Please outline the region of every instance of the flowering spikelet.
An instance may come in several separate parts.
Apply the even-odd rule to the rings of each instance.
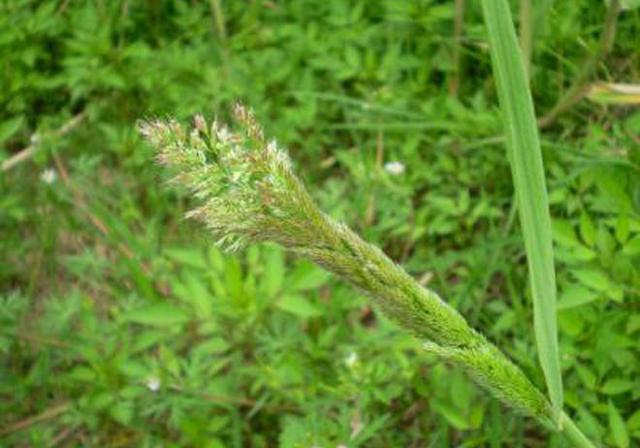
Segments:
[[[239,105],[234,108],[234,115],[240,130],[234,132],[214,121],[209,127],[202,116],[196,116],[193,129],[188,131],[175,121],[147,121],[140,125],[141,134],[158,149],[157,158],[158,162],[169,167],[178,174],[171,182],[187,187],[201,203],[199,207],[187,213],[187,217],[197,219],[207,225],[219,245],[227,249],[236,250],[252,242],[271,240],[289,246],[300,244],[300,240],[310,236],[308,229],[304,224],[310,215],[318,214],[303,186],[292,173],[290,160],[286,152],[280,149],[275,141],[266,141],[261,128],[256,122],[252,113]]]
[[[441,299],[435,292],[425,289],[376,247],[364,241],[346,226],[333,220],[319,210],[293,171],[287,154],[273,141],[267,141],[252,113],[239,105],[233,110],[238,129],[232,130],[214,121],[210,126],[200,115],[195,118],[193,128],[189,131],[175,121],[149,121],[141,124],[140,131],[157,150],[157,160],[177,173],[172,182],[188,188],[201,204],[187,215],[202,221],[211,231],[217,243],[225,248],[234,250],[253,242],[268,241],[277,243],[302,256],[308,258],[347,281],[372,298],[387,316],[424,341],[424,348],[469,372],[471,377],[511,407],[545,422],[549,422],[550,407],[543,395],[514,364],[480,334],[471,328],[460,314]]]

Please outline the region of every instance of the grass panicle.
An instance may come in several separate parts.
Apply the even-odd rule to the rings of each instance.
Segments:
[[[372,298],[387,316],[422,340],[425,349],[466,370],[472,378],[514,409],[545,422],[550,420],[550,407],[546,399],[521,371],[503,353],[467,324],[466,320],[435,293],[422,287],[400,267],[375,246],[364,241],[346,226],[337,222],[319,210],[299,179],[293,173],[287,154],[274,141],[268,142],[250,112],[238,105],[234,113],[238,126],[234,132],[214,122],[210,127],[197,117],[194,128],[189,131],[173,121],[152,121],[141,124],[142,134],[158,149],[158,160],[178,174],[172,181],[191,190],[201,204],[187,216],[201,221],[211,230],[218,244],[229,249],[236,249],[253,242],[274,242],[301,256],[309,259],[353,285]]]

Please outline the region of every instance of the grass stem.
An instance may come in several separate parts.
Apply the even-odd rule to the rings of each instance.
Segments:
[[[452,96],[457,98],[461,80],[462,62],[461,50],[463,33],[464,20],[465,0],[455,0],[454,36],[453,61],[454,73],[449,82],[449,94]]]
[[[580,448],[595,448],[595,446],[581,431],[573,421],[567,414],[563,412],[562,417],[561,423],[563,432],[568,439],[573,443],[575,447]]]

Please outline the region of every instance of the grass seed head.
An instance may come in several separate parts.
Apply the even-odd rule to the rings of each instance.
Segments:
[[[197,115],[194,119],[192,128],[188,129],[175,121],[150,120],[141,123],[139,127],[141,133],[157,150],[156,161],[172,170],[176,175],[170,182],[187,188],[201,204],[185,215],[203,222],[210,229],[219,245],[231,250],[241,248],[249,242],[271,240],[288,245],[300,244],[300,236],[294,230],[303,228],[310,217],[304,213],[310,209],[305,204],[311,200],[301,184],[293,174],[290,160],[286,152],[274,141],[267,141],[252,112],[240,105],[235,105],[233,113],[235,127],[231,129],[213,120],[209,125],[202,115]]]

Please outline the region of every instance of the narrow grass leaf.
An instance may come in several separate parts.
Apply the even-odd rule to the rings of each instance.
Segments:
[[[521,55],[518,45],[510,10],[506,0],[483,0],[482,7],[489,38],[491,56],[505,128],[507,146],[518,203],[519,213],[526,249],[534,306],[534,323],[537,347],[551,402],[558,417],[562,408],[563,394],[557,338],[556,303],[556,290],[550,214],[537,127],[532,101]]]

